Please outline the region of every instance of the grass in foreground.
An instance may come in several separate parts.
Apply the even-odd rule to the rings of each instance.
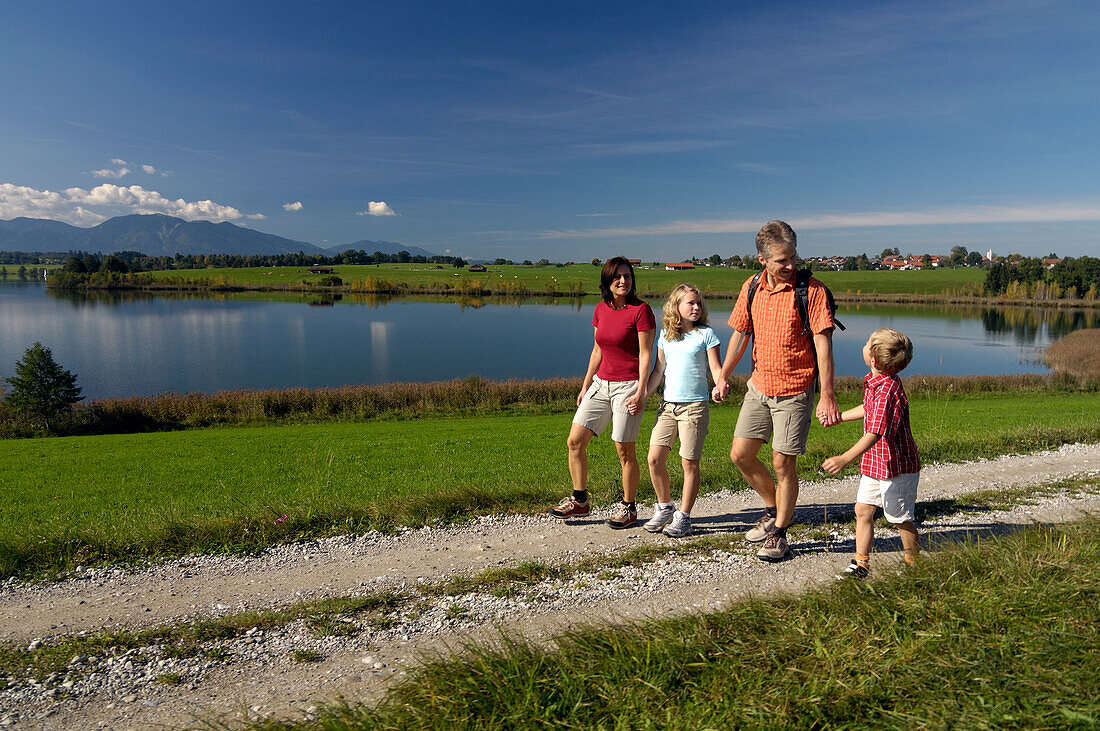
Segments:
[[[749,601],[715,614],[586,630],[561,638],[555,651],[504,638],[495,650],[475,645],[459,655],[428,663],[392,690],[376,707],[331,707],[315,721],[257,724],[264,729],[429,729],[661,728],[682,729],[757,728],[1075,728],[1100,724],[1100,701],[1094,692],[1100,679],[1100,627],[1095,620],[1100,593],[1100,522],[1092,520],[1081,525],[1050,529],[1037,527],[1012,536],[948,549],[913,569],[869,583],[843,582],[799,597]]]
[[[569,419],[562,414],[531,415],[348,424],[331,424],[0,441],[0,493],[5,496],[0,518],[0,576],[49,574],[76,566],[174,556],[194,552],[239,552],[306,538],[450,521],[492,511],[537,511],[557,501],[568,487],[564,443]],[[911,396],[914,431],[926,462],[948,462],[1056,447],[1066,443],[1100,441],[1100,393],[1061,392],[947,394]],[[738,411],[733,405],[712,408],[711,434],[702,457],[703,492],[746,487],[729,463],[727,450]],[[620,497],[618,461],[611,441],[597,438],[590,446],[590,487],[598,504]],[[811,479],[824,457],[841,452],[860,436],[858,422],[826,430],[814,426],[799,471]],[[653,499],[648,477],[642,476],[641,500]],[[647,422],[638,444],[647,445],[652,422]],[[670,461],[674,481],[679,485],[676,460]]]

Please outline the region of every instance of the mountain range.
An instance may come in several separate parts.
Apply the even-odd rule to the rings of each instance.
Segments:
[[[121,251],[134,251],[153,256],[172,256],[176,254],[239,254],[243,255],[297,253],[332,255],[348,250],[380,251],[389,255],[405,251],[413,255],[433,256],[433,253],[419,247],[407,246],[392,242],[364,240],[328,248],[244,228],[228,222],[190,221],[160,214],[136,214],[111,218],[91,228],[82,228],[58,221],[22,217],[0,221],[0,251],[45,252],[82,251],[92,253],[109,253]]]

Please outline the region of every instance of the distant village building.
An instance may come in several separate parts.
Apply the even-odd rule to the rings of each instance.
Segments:
[[[685,263],[665,263],[665,271],[671,271],[692,270],[695,268],[693,263],[687,262]]]
[[[487,270],[485,266],[480,264],[474,264],[468,267],[468,271],[473,272],[486,272]]]
[[[315,274],[334,274],[334,269],[330,266],[313,266],[308,269],[308,273]]]

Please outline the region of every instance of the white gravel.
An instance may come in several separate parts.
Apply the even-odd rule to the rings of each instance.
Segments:
[[[667,554],[643,565],[600,570],[542,582],[508,597],[481,592],[449,597],[427,597],[405,604],[383,624],[360,623],[360,631],[349,636],[320,636],[304,621],[204,644],[196,657],[179,658],[157,645],[106,656],[77,656],[65,671],[40,680],[22,676],[0,679],[0,725],[33,728],[147,728],[186,724],[196,718],[237,719],[305,715],[338,696],[353,700],[372,698],[423,656],[473,640],[492,641],[503,631],[518,632],[535,641],[551,641],[557,633],[583,622],[600,622],[717,609],[745,595],[799,590],[831,580],[852,554],[851,530],[834,522],[851,520],[855,481],[848,479],[804,483],[796,519],[805,528],[794,558],[777,565],[761,563],[745,543],[683,556]],[[543,516],[493,515],[459,527],[407,530],[393,537],[374,533],[279,546],[252,557],[194,556],[139,569],[81,569],[62,581],[34,584],[11,579],[0,586],[0,639],[9,647],[35,648],[62,638],[121,628],[137,629],[334,596],[359,596],[394,588],[412,592],[426,583],[524,561],[561,564],[650,544],[674,546],[683,542],[638,530],[609,531],[597,517],[568,524]],[[921,500],[952,497],[980,490],[1046,484],[1072,475],[1100,475],[1100,445],[1070,445],[1055,451],[962,464],[927,466],[922,474]],[[1011,530],[1034,521],[1066,522],[1100,510],[1100,495],[1056,493],[1007,511],[957,512],[924,522],[919,529],[935,542]],[[693,514],[697,537],[746,531],[760,512],[755,495],[728,491],[703,497]],[[877,530],[878,565],[888,564],[897,545],[895,532]],[[305,651],[318,654],[316,663],[296,660]],[[827,517],[832,525],[827,536],[820,528]]]

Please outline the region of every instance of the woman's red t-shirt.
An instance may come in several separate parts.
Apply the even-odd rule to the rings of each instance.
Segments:
[[[654,315],[649,305],[641,301],[627,305],[622,309],[616,310],[603,301],[596,305],[592,323],[596,329],[595,342],[600,347],[602,359],[596,374],[600,378],[606,381],[635,381],[639,379],[639,348],[638,333],[657,328]]]

